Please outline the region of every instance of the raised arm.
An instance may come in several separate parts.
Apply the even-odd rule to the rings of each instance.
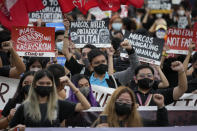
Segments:
[[[156,68],[159,74],[161,81],[158,86],[158,88],[165,88],[169,86],[169,83],[166,77],[162,71],[160,67],[161,66],[156,66]]]
[[[10,52],[11,56],[11,63],[12,63],[14,67],[11,68],[9,73],[9,77],[14,78],[19,78],[22,73],[25,72],[26,68],[26,67],[22,60],[19,56],[14,49],[12,45],[13,45],[13,42],[11,41],[6,41],[2,43],[3,49],[4,50],[6,50]]]
[[[113,75],[114,72],[113,59],[114,50],[113,47],[111,47],[107,49],[108,61],[108,73],[109,75]]]
[[[69,86],[71,90],[75,93],[76,96],[79,101],[79,104],[78,102],[75,108],[75,111],[79,111],[78,112],[80,111],[89,109],[91,106],[90,104],[86,98],[79,90],[79,89],[75,87],[75,86],[67,76],[64,76],[60,78],[60,83],[64,83],[68,86]]]
[[[68,62],[70,60],[72,55],[71,54],[69,51],[69,35],[68,34],[70,26],[70,23],[66,16],[64,18],[64,22],[63,20],[65,28],[64,40],[63,43],[64,41],[62,52]]]
[[[187,84],[187,80],[186,73],[185,73],[183,64],[179,61],[174,61],[176,62],[172,62],[171,65],[172,70],[177,71],[178,73],[178,86],[174,88],[173,93],[173,98],[174,100],[178,100],[187,90],[188,86]]]
[[[168,126],[169,122],[168,121],[168,113],[166,107],[165,109],[164,100],[164,96],[160,94],[154,94],[153,97],[153,99],[157,106],[158,107],[157,114],[156,126]]]
[[[188,53],[183,63],[185,72],[186,72],[186,74],[190,75],[192,74],[189,74],[188,69],[188,64],[193,51],[195,48],[195,43],[194,42],[190,43],[190,44],[188,48]]]
[[[122,48],[126,49],[127,53],[128,51],[130,63],[130,68],[129,66],[126,70],[119,72],[114,73],[114,77],[118,79],[118,80],[122,85],[126,85],[129,84],[130,80],[132,79],[134,75],[134,71],[135,69],[140,63],[138,59],[137,53],[136,55],[134,48],[133,50],[132,45],[131,46],[127,40],[125,43],[125,41],[121,43]]]

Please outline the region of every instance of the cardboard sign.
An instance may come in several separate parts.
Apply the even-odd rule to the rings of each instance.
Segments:
[[[160,13],[171,13],[171,0],[149,0],[147,1],[148,3],[148,8],[152,10],[149,12],[153,14]]]
[[[197,36],[196,31],[194,32],[193,30],[187,29],[170,28],[168,30],[168,36],[165,44],[168,46],[169,46],[170,50],[167,51],[167,53],[182,54],[187,54],[188,50],[188,47],[190,43],[191,43],[194,38],[195,37]]]
[[[55,28],[51,27],[13,27],[12,30],[12,39],[14,42],[14,47],[17,52],[20,56],[25,56],[44,57],[55,57]]]
[[[14,94],[16,91],[19,81],[19,79],[14,79],[6,77],[4,77],[0,76],[0,110],[3,110],[4,106],[5,106],[9,99],[10,97],[11,99],[14,95]]]
[[[63,21],[62,14],[60,7],[58,3],[58,0],[43,0],[43,5],[46,7],[42,10],[30,13],[29,14],[29,20],[33,22],[35,22],[38,20],[36,19],[40,19],[44,22],[61,22]]]
[[[110,38],[110,34],[108,28],[108,24],[104,21],[74,21],[76,22],[71,22],[70,27],[70,36],[73,43],[75,43],[75,46],[78,48],[82,48],[84,45],[89,44],[95,45],[97,47],[110,47],[111,45]]]
[[[139,34],[133,33],[129,33],[131,34],[127,34],[125,38],[127,41],[128,39],[137,54],[139,58],[139,60],[144,62],[153,64],[158,65],[160,65],[160,61],[162,54],[164,44],[164,40],[162,39],[160,39]]]
[[[178,24],[178,28],[180,28],[185,29],[188,24],[188,21],[186,16],[182,16],[184,17],[179,17]]]

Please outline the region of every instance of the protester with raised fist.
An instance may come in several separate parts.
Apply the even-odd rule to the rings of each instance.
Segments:
[[[106,115],[107,119],[105,123],[101,123],[101,117],[100,117],[93,123],[92,127],[132,127],[151,126],[167,126],[168,124],[168,114],[166,109],[164,105],[164,98],[162,95],[158,94],[154,94],[153,98],[155,102],[158,107],[157,113],[157,117],[156,121],[145,119],[141,118],[137,110],[137,104],[135,98],[134,92],[130,89],[127,87],[121,86],[115,90],[112,95],[104,110],[101,114],[102,115]]]

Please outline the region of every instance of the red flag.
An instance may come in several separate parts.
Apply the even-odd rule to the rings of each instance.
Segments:
[[[58,0],[58,2],[60,6],[63,13],[67,13],[71,11],[76,7],[77,8],[84,14],[86,14],[89,9],[94,7],[98,5],[97,0]]]
[[[110,10],[114,11],[114,12],[119,10],[121,5],[132,5],[137,8],[141,8],[143,6],[144,2],[144,0],[97,0],[98,2],[98,6],[99,6],[101,10]]]
[[[59,4],[61,8],[62,12],[67,13],[71,11],[76,7],[84,14],[86,14],[89,9],[97,6],[100,7],[101,10],[111,10],[115,12],[116,11],[119,9],[120,9],[121,4],[132,5],[137,8],[141,8],[144,3],[144,0],[58,0]]]
[[[0,0],[0,23],[7,28],[10,29],[13,27],[11,26],[26,26],[28,24],[29,20],[28,13],[31,12],[43,9],[44,7],[42,0]]]

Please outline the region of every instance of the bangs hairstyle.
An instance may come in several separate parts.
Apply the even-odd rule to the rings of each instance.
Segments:
[[[57,118],[57,101],[58,99],[56,89],[54,82],[54,80],[53,76],[49,71],[45,70],[41,70],[37,72],[36,73],[34,76],[33,82],[29,92],[27,100],[24,102],[24,106],[25,116],[28,116],[33,119],[32,120],[36,121],[40,121],[41,119],[41,114],[39,104],[39,95],[36,93],[34,88],[36,88],[36,82],[42,78],[46,76],[47,77],[52,81],[52,91],[48,97],[47,104],[47,114],[46,119],[47,119],[51,122]]]
[[[133,102],[131,109],[131,112],[126,119],[126,126],[129,127],[141,127],[142,125],[141,118],[137,110],[136,101],[135,96],[132,90],[127,87],[123,86],[121,86],[117,88],[113,93],[102,114],[107,114],[108,118],[107,119],[109,126],[110,127],[120,127],[118,119],[119,116],[117,114],[115,108],[115,103],[116,101],[122,93],[128,93],[130,96]]]
[[[15,99],[17,103],[21,103],[24,99],[25,101],[25,96],[23,91],[23,87],[22,84],[25,79],[26,79],[26,77],[30,76],[34,76],[35,72],[33,71],[29,71],[25,73],[24,74],[21,78],[18,85],[17,89],[13,97],[13,99]]]

